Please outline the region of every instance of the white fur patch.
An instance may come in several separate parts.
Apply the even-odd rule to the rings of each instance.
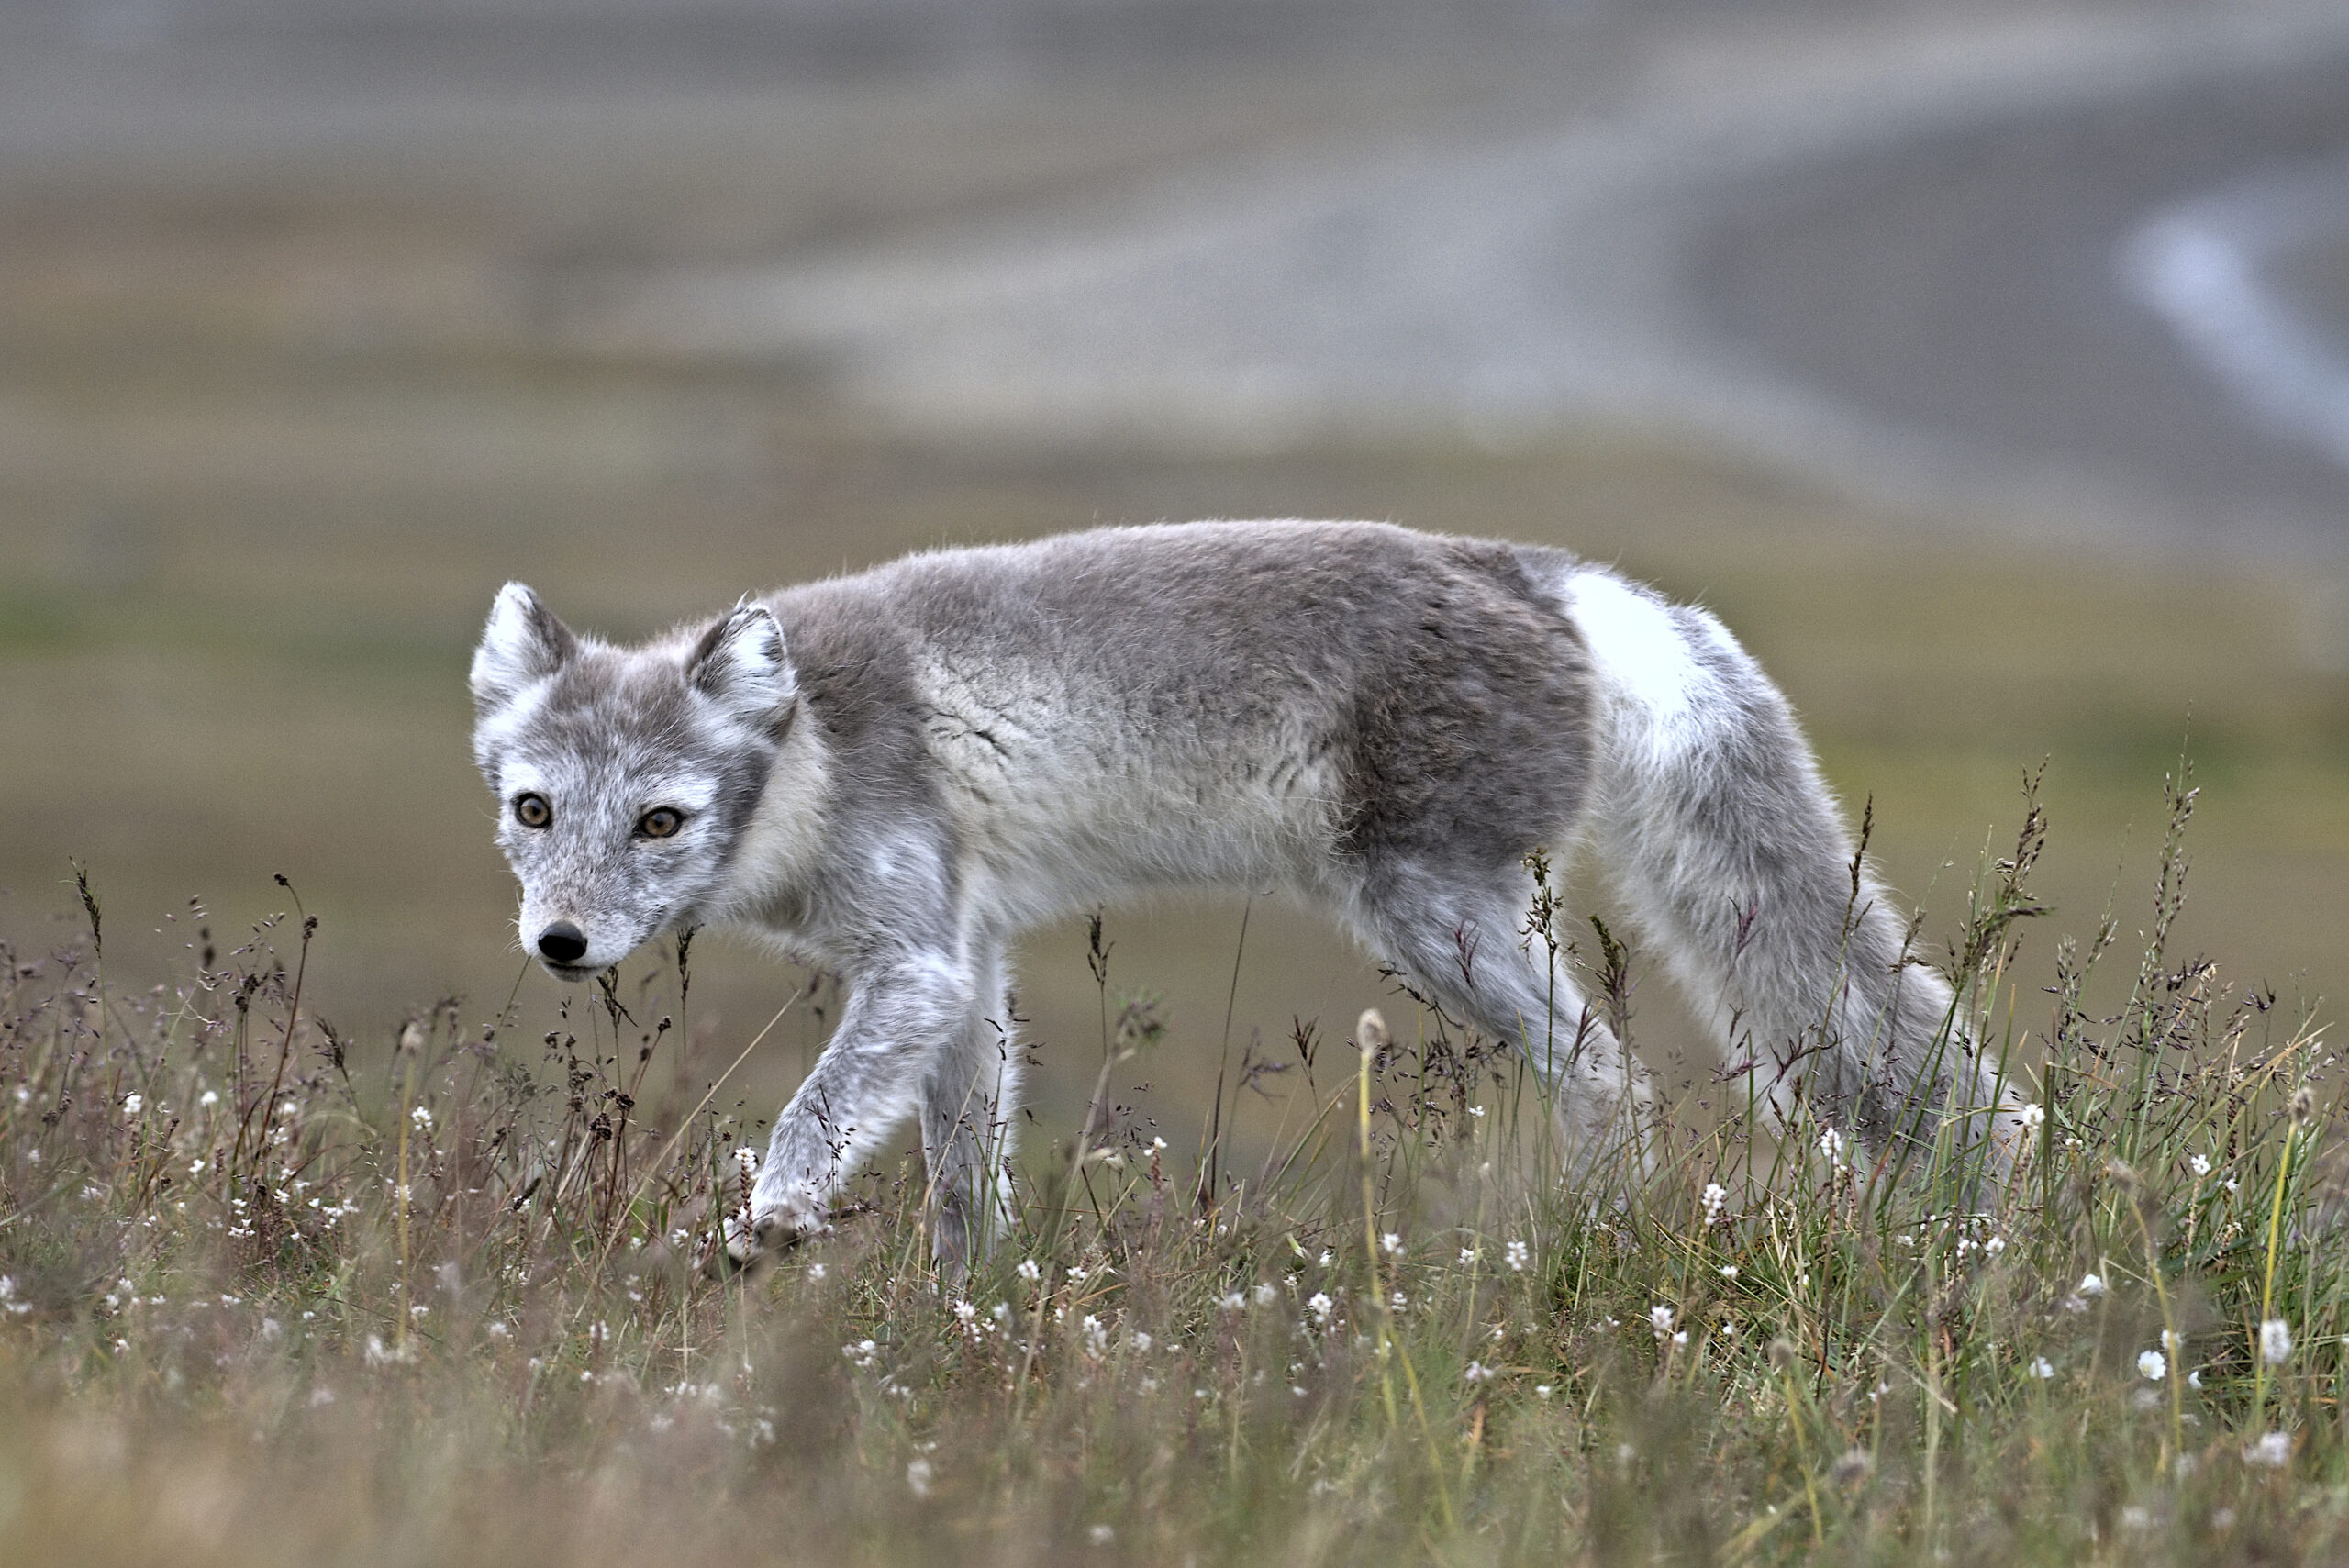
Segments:
[[[1717,681],[1693,653],[1667,604],[1607,573],[1583,572],[1571,576],[1564,587],[1568,611],[1589,648],[1598,679],[1618,709],[1618,720],[1641,732],[1659,751],[1691,740],[1701,726]]]

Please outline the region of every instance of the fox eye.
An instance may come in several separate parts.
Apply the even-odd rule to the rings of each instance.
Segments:
[[[518,821],[528,828],[540,828],[548,826],[551,819],[551,809],[545,798],[537,793],[520,795],[514,802],[514,814]]]
[[[671,837],[678,831],[684,821],[682,814],[673,808],[658,807],[646,813],[638,824],[638,833],[643,837],[658,839]]]

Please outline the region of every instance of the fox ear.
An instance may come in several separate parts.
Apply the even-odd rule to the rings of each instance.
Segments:
[[[797,687],[779,624],[765,606],[746,602],[738,606],[706,633],[688,660],[685,673],[690,686],[745,722],[771,724],[778,732],[794,713]]]
[[[485,715],[509,702],[527,688],[556,672],[576,653],[577,639],[522,583],[508,583],[498,593],[471,667],[470,684],[478,709]]]

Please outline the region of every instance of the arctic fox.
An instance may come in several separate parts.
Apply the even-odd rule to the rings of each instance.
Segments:
[[[1571,1143],[1589,1158],[1636,1127],[1650,1084],[1542,942],[1523,940],[1534,851],[1595,851],[1633,922],[1697,1004],[1763,1061],[1795,1061],[1860,1134],[1882,1140],[1911,1109],[2004,1121],[2013,1104],[1954,1018],[1948,985],[1907,956],[1905,922],[1864,870],[1786,701],[1719,621],[1561,550],[1360,523],[1265,521],[1113,528],[1002,547],[946,550],[777,593],[636,649],[574,635],[518,583],[500,591],[472,667],[476,759],[501,804],[501,844],[521,884],[520,940],[560,979],[584,981],[663,931],[718,922],[746,929],[848,984],[838,1031],[777,1119],[732,1251],[740,1259],[822,1228],[834,1188],[916,1112],[929,1164],[936,1253],[952,1263],[983,1251],[1003,1211],[1002,1158],[1019,1092],[1006,953],[1021,929],[1157,889],[1275,889],[1322,910],[1461,1019],[1522,1051],[1549,1084]]]

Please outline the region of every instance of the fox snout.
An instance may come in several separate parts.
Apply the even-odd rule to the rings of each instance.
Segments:
[[[551,916],[526,913],[519,926],[525,949],[559,980],[575,984],[620,962],[662,926],[658,918],[644,928],[633,929],[624,916],[607,913],[585,920],[576,911]]]
[[[567,920],[559,920],[547,927],[537,938],[536,948],[540,955],[551,963],[567,967],[576,966],[588,951],[588,943],[584,934],[577,926]]]

